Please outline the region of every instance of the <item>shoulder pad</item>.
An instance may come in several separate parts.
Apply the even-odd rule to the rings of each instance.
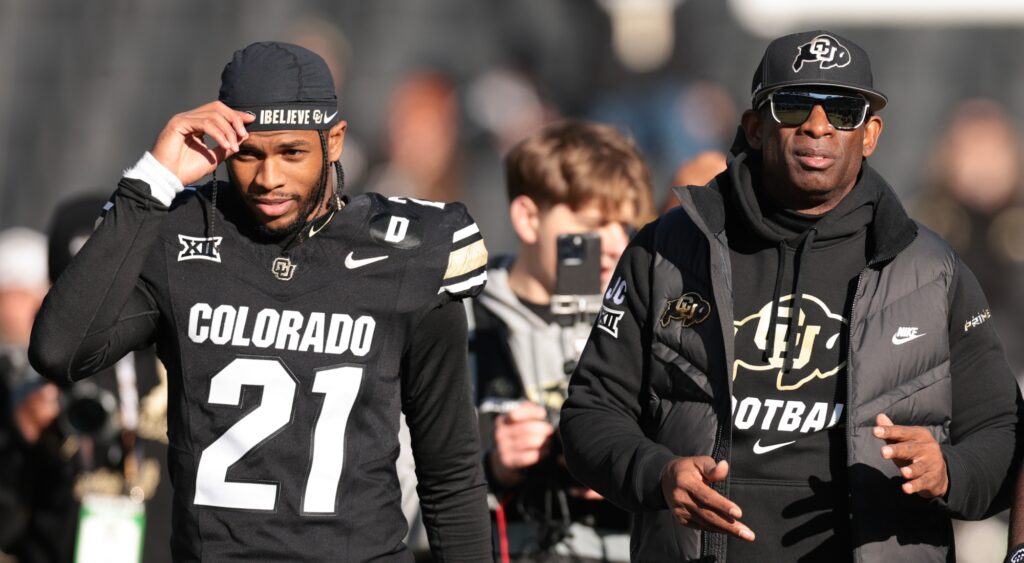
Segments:
[[[405,197],[386,198],[377,194],[371,194],[374,202],[369,223],[370,237],[378,243],[405,249],[419,248],[420,259],[436,264],[440,260],[439,269],[443,268],[443,274],[437,286],[437,293],[459,298],[475,295],[481,291],[486,280],[487,251],[478,227],[462,203],[444,203]]]
[[[446,209],[442,223],[442,230],[448,241],[448,263],[438,293],[446,292],[454,298],[472,297],[482,291],[487,279],[486,269],[488,254],[484,241],[477,225],[469,214],[464,205],[460,203],[452,203]]]

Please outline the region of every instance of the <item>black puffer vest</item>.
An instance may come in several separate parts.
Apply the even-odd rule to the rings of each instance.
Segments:
[[[871,258],[859,277],[850,316],[847,404],[847,462],[850,503],[850,526],[854,562],[953,560],[951,523],[940,502],[902,494],[896,465],[880,456],[881,441],[871,434],[876,414],[886,412],[897,425],[923,426],[931,430],[940,443],[948,442],[952,407],[948,337],[949,295],[957,261],[951,248],[940,237],[909,219],[890,188],[865,163],[861,180],[882,182],[885,187],[870,228]],[[682,456],[710,455],[718,459],[731,459],[731,383],[728,367],[734,363],[732,284],[723,199],[717,182],[734,181],[725,173],[709,186],[675,190],[682,206],[663,217],[658,225],[650,278],[651,375],[642,422],[648,436]],[[637,513],[632,542],[632,556],[635,561],[688,560],[726,561],[726,537],[703,533],[679,525],[668,511]],[[696,295],[698,307],[707,305],[707,317],[701,323],[658,322],[668,302],[686,294]],[[920,332],[935,336],[924,346],[895,348],[890,339],[901,326],[916,326]],[[727,481],[715,485],[728,496]]]

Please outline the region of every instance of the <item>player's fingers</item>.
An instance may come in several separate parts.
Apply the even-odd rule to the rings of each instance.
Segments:
[[[211,149],[218,163],[223,162],[229,157],[234,154],[224,147],[218,146]]]
[[[251,113],[233,110],[229,110],[223,114],[231,124],[237,134],[239,139],[243,140],[247,139],[249,135],[245,127],[246,124],[255,120],[255,116]]]
[[[185,143],[190,149],[206,158],[211,167],[216,165],[222,160],[218,160],[218,155],[215,151],[215,149],[210,149],[202,140],[199,136],[189,136],[185,138]],[[226,153],[226,149],[221,148],[222,154]]]
[[[876,426],[894,426],[893,421],[884,413],[879,413],[876,417]]]
[[[173,121],[176,131],[186,137],[193,135],[207,135],[219,146],[225,147],[237,152],[237,134],[227,118],[215,111],[197,111],[187,114],[176,116]]]
[[[226,115],[216,112],[212,112],[206,116],[204,125],[208,127],[207,134],[213,136],[212,131],[220,132],[220,137],[215,137],[218,144],[231,149],[236,153],[239,149],[239,135],[231,121]],[[221,137],[227,143],[221,144]]]

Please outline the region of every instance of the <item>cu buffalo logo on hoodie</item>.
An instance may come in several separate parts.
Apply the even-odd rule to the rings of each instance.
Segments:
[[[826,34],[815,36],[811,41],[797,47],[798,53],[793,64],[793,71],[798,73],[802,70],[804,63],[817,63],[820,69],[841,68],[851,63],[851,57],[849,51],[835,38]]]
[[[762,354],[757,357],[737,357],[733,367],[733,379],[745,374],[774,376],[777,391],[793,391],[812,381],[833,376],[847,364],[845,358],[838,362],[836,360],[843,357],[840,340],[848,322],[841,315],[831,312],[826,304],[818,298],[808,294],[803,294],[800,311],[792,322],[793,310],[788,304],[792,302],[793,294],[780,298],[776,318],[772,319],[772,303],[768,302],[755,313],[734,323],[737,351],[757,349]],[[797,333],[793,353],[792,369],[783,371],[790,324]],[[768,342],[770,322],[776,322],[772,343]],[[740,341],[754,342],[754,347],[738,345]]]
[[[734,380],[733,415],[734,426],[740,433],[736,439],[750,441],[755,455],[763,455],[794,443],[803,436],[833,427],[840,423],[844,405],[835,401],[835,377],[846,365],[844,348],[847,320],[835,313],[819,298],[803,292],[798,311],[794,311],[792,294],[780,299],[774,315],[771,300],[754,313],[734,322],[736,355],[732,375]],[[793,350],[787,350],[790,329],[794,331]],[[784,370],[787,356],[792,353],[790,370]]]

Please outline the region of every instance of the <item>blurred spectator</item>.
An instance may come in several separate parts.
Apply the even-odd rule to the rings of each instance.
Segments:
[[[598,121],[616,124],[629,130],[648,159],[658,184],[666,183],[681,162],[688,161],[703,151],[725,149],[732,139],[738,117],[736,106],[728,92],[722,85],[712,82],[682,82],[664,77],[645,87],[626,85],[614,92],[598,96],[590,116]]]
[[[461,199],[463,191],[458,146],[459,128],[459,115],[455,87],[449,79],[436,71],[420,71],[408,75],[393,91],[389,103],[387,133],[387,160],[370,176],[368,190],[390,196],[399,196],[447,202]]]
[[[467,186],[464,201],[478,222],[491,253],[511,253],[519,243],[507,220],[507,206],[502,159],[511,147],[526,137],[560,118],[560,114],[551,101],[543,97],[535,78],[522,70],[504,66],[498,66],[488,69],[471,79],[465,86],[466,131],[462,144],[466,162],[465,186]]]
[[[170,483],[164,474],[166,462],[166,381],[152,351],[138,352],[92,379],[61,391],[32,370],[25,355],[35,315],[48,288],[90,236],[106,198],[88,195],[61,204],[53,217],[49,238],[27,229],[11,229],[0,234],[0,366],[3,413],[0,430],[0,549],[21,562],[72,562],[79,526],[79,504],[86,495],[127,495],[146,503],[141,560],[151,563],[170,561]]]
[[[473,328],[471,344],[486,474],[496,510],[496,548],[515,561],[629,561],[628,515],[575,481],[565,469],[557,436],[557,413],[565,396],[569,375],[594,322],[592,314],[554,314],[551,303],[557,279],[557,240],[560,234],[590,232],[600,235],[600,286],[603,293],[634,228],[649,220],[653,212],[650,173],[633,143],[612,127],[571,120],[548,126],[517,144],[506,157],[507,209],[519,243],[516,256],[496,256],[489,266],[487,288],[471,305]]]
[[[726,169],[726,154],[720,151],[708,150],[700,153],[693,158],[681,164],[676,171],[671,186],[703,186],[707,184],[717,175]],[[662,208],[662,213],[680,204],[673,192],[669,190]]]
[[[503,155],[516,143],[554,119],[557,115],[554,109],[544,102],[534,84],[524,75],[511,69],[497,68],[485,71],[468,85],[466,105],[468,116],[475,125],[489,134],[499,154]]]
[[[0,461],[0,552],[8,553],[22,563],[40,561],[70,561],[74,539],[75,512],[71,494],[73,474],[60,453],[61,439],[54,423],[59,413],[59,392],[56,386],[46,382],[28,366],[26,353],[34,317],[49,286],[47,275],[46,237],[29,229],[15,228],[0,232]]]
[[[986,295],[1009,361],[1020,383],[1024,378],[1024,348],[1018,344],[1024,340],[1024,234],[1024,170],[1022,166],[1022,141],[1012,119],[1001,105],[992,100],[978,98],[962,102],[954,111],[949,125],[936,144],[929,163],[926,184],[910,204],[912,214],[949,241],[976,275]],[[1007,523],[1005,514],[978,522],[954,521],[958,560],[967,563],[1000,560],[1004,554]]]
[[[151,563],[170,562],[170,524],[172,493],[166,470],[167,430],[166,421],[167,389],[166,374],[151,348],[131,353],[111,367],[65,390],[60,421],[64,439],[62,450],[74,468],[74,502],[79,504],[87,495],[126,495],[138,502],[144,502],[144,527],[142,531],[142,562]],[[108,198],[97,195],[86,195],[66,200],[54,211],[49,232],[49,275],[54,281],[68,265],[92,233]],[[83,541],[80,526],[77,541]]]
[[[49,286],[47,275],[46,248],[46,239],[41,233],[24,228],[12,228],[0,233],[0,343],[6,346],[27,348],[35,315]]]
[[[933,153],[926,185],[911,205],[912,214],[948,240],[976,275],[987,296],[1011,365],[1020,380],[1024,375],[1024,347],[1013,344],[1024,341],[1024,241],[1024,183],[1021,137],[1012,120],[1002,106],[989,99],[971,99],[958,106],[945,133],[941,136]]]

